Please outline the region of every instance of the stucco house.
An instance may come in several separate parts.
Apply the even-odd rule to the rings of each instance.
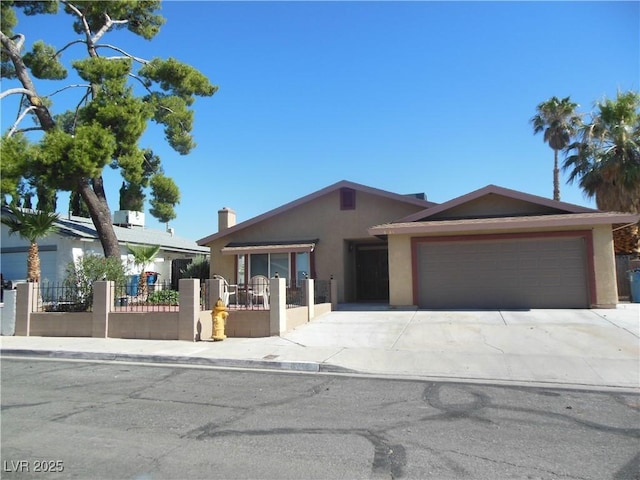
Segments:
[[[128,245],[160,245],[160,250],[153,263],[146,266],[145,270],[159,273],[159,281],[177,283],[176,275],[180,268],[197,256],[208,256],[209,249],[198,246],[195,241],[176,236],[170,228],[165,231],[146,228],[144,224],[144,216],[141,212],[117,211],[113,216],[115,234],[120,244],[121,258],[127,270],[126,274],[138,274],[140,269],[133,265],[133,259],[128,250]],[[92,220],[84,217],[68,216],[62,217],[56,222],[57,232],[38,241],[41,264],[41,277],[43,282],[60,283],[67,277],[66,271],[69,264],[84,255],[93,254],[103,255],[103,250]],[[16,234],[9,235],[8,227],[2,223],[0,256],[3,280],[8,281],[24,280],[26,276],[27,255],[29,243]],[[8,215],[9,211],[3,206],[2,215]]]
[[[250,277],[258,275],[286,277],[288,284],[306,277],[321,280],[335,279],[338,286],[338,302],[389,301],[389,281],[387,240],[370,235],[367,230],[371,226],[396,220],[421,211],[436,204],[426,200],[424,194],[402,195],[347,181],[341,181],[236,225],[236,213],[227,207],[218,211],[219,231],[201,239],[196,243],[210,248],[211,275],[222,275],[232,284],[246,285]]]
[[[610,307],[618,304],[612,226],[637,223],[640,215],[600,211],[492,185],[440,204],[427,201],[424,195],[401,195],[346,181],[342,181],[239,224],[235,224],[235,212],[227,207],[219,211],[219,231],[196,242],[211,249],[211,274],[223,275],[232,284],[245,284],[254,274],[285,277],[288,282],[307,276],[317,279],[335,278],[338,284],[338,302],[388,302],[391,306],[442,309],[485,308],[496,309],[521,308],[575,308]]]
[[[448,309],[481,308],[495,309],[612,307],[618,303],[612,230],[612,225],[625,225],[637,223],[640,215],[600,211],[490,185],[483,188],[392,222],[372,226],[368,231],[371,235],[388,241],[390,296],[390,305],[416,305],[421,308]]]

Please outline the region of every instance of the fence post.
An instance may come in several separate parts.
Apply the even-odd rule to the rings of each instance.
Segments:
[[[197,337],[197,327],[200,310],[200,279],[179,279],[179,307],[178,330],[178,340],[182,340],[194,342]]]
[[[269,302],[270,312],[270,335],[279,335],[282,333],[286,332],[286,282],[284,278],[273,278],[269,280],[269,288],[270,298]]]
[[[30,326],[31,314],[34,310],[34,299],[39,291],[39,287],[38,283],[17,283],[16,312],[15,335],[20,336],[30,336]]]
[[[338,300],[338,289],[337,280],[331,278],[330,283],[331,310],[333,310],[333,311],[337,310]]]
[[[97,281],[93,283],[93,296],[92,319],[92,337],[101,338],[108,338],[108,324],[109,314],[111,311],[113,303],[113,281]]]
[[[306,279],[303,281],[304,289],[304,296],[305,294],[304,302],[308,309],[308,321],[311,321],[315,316],[314,305],[315,307],[314,283],[314,279]]]
[[[224,280],[218,279],[207,279],[206,282],[209,301],[209,305],[207,305],[207,309],[212,310],[214,306],[218,299],[222,299],[226,305],[228,302],[228,298],[229,297],[225,298],[225,289]]]

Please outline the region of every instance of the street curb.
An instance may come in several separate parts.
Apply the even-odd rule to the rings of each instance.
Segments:
[[[195,357],[164,355],[134,354],[86,352],[51,350],[9,349],[0,349],[0,355],[5,356],[28,357],[41,357],[65,359],[74,359],[108,361],[191,365],[234,368],[256,368],[285,370],[303,372],[321,372],[320,364],[316,362],[259,360]]]
[[[550,381],[510,380],[490,378],[480,378],[445,375],[419,375],[408,373],[389,374],[359,371],[336,365],[314,362],[237,359],[141,354],[134,354],[25,349],[0,349],[0,357],[60,359],[150,364],[178,365],[208,367],[276,370],[305,373],[323,373],[372,378],[418,381],[429,381],[453,383],[467,383],[516,387],[553,388],[567,390],[594,391],[607,391],[640,395],[640,389],[634,386],[612,385],[596,385]]]

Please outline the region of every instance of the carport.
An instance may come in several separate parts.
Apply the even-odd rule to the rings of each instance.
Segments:
[[[612,233],[612,224],[626,224],[638,221],[639,215],[604,212],[490,185],[484,188],[410,216],[394,223],[372,227],[368,233],[389,240],[390,304],[396,306],[412,305],[432,309],[505,309],[609,307],[618,303]]]

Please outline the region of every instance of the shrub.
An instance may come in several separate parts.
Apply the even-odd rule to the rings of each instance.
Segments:
[[[196,278],[202,281],[209,278],[210,266],[209,260],[202,256],[198,256],[193,261],[180,271],[180,278]]]
[[[147,301],[148,303],[160,305],[178,305],[179,296],[179,292],[174,290],[157,290],[149,295]]]
[[[119,258],[111,257],[107,258],[97,255],[85,255],[76,263],[70,262],[67,267],[67,275],[64,282],[64,286],[73,292],[73,302],[81,305],[86,311],[92,305],[93,299],[93,283],[96,281],[114,281],[116,285],[123,285],[125,281],[124,267]]]

